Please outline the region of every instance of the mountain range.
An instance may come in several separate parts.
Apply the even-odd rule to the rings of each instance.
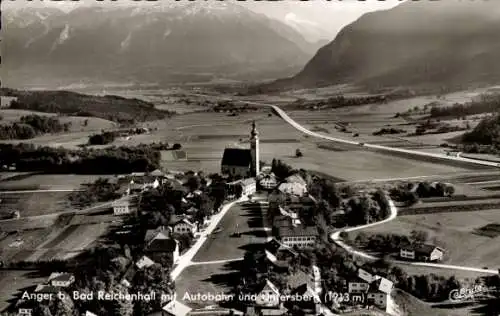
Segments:
[[[305,40],[303,36],[292,27],[279,21],[254,12],[242,6],[225,2],[202,2],[174,3],[166,2],[156,6],[112,7],[84,6],[67,12],[51,7],[31,9],[24,8],[2,12],[3,26],[2,42],[3,76],[4,85],[16,86],[32,83],[46,83],[51,80],[56,85],[84,79],[154,83],[203,80],[220,77],[237,79],[272,78],[294,74],[313,56],[318,46]]]
[[[275,81],[260,88],[279,89],[297,87],[312,87],[342,83],[357,83],[372,87],[385,87],[400,86],[462,88],[472,84],[498,84],[500,80],[500,64],[498,60],[500,53],[500,1],[409,1],[388,10],[367,13],[356,21],[343,28],[333,41],[322,47],[296,76]]]

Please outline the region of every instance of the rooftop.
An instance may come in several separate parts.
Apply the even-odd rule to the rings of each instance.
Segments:
[[[293,236],[318,236],[319,234],[317,227],[311,226],[281,226],[283,227],[279,227],[279,235],[280,237]]]
[[[176,316],[186,316],[192,309],[189,307],[177,301],[170,301],[170,302],[166,304],[163,308],[163,310],[167,312],[168,314]]]
[[[231,148],[226,148],[224,151],[221,164],[223,165],[234,166],[249,167],[251,163],[251,152],[249,149]]]
[[[174,252],[177,246],[177,242],[173,239],[168,238],[170,239],[156,239],[152,240],[146,248],[146,251],[151,252],[166,252],[170,253]]]

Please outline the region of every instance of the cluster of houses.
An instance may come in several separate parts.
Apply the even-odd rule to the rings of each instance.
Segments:
[[[353,303],[357,303],[367,305],[373,305],[387,312],[388,304],[391,298],[390,295],[393,288],[393,282],[383,277],[369,273],[363,269],[359,268],[357,272],[357,277],[348,282],[348,292],[350,295],[350,301]]]

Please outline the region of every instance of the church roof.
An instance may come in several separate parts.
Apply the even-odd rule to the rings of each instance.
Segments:
[[[252,159],[251,156],[251,152],[249,149],[229,148],[225,148],[222,160],[222,165],[236,166],[249,167],[251,164]]]

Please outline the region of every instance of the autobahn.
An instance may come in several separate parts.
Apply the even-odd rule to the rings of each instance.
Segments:
[[[277,106],[272,104],[252,101],[235,100],[230,98],[217,96],[216,98],[227,101],[237,102],[252,105],[272,108],[276,114],[293,127],[307,135],[339,143],[357,146],[362,148],[381,151],[389,153],[411,155],[418,157],[435,159],[452,162],[472,164],[487,167],[500,167],[500,163],[484,160],[467,158],[460,156],[452,156],[436,153],[432,153],[414,150],[391,147],[343,139],[329,136],[314,132],[309,130],[292,119],[284,110]],[[215,96],[193,93],[185,93],[189,95],[209,97],[213,97]]]

